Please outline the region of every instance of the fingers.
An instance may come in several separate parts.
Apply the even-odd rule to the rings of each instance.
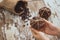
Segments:
[[[52,23],[50,22],[43,18],[43,20],[47,23]]]
[[[39,31],[35,30],[34,28],[30,27],[31,31],[37,34]]]
[[[47,38],[45,38],[47,37],[43,35],[33,28],[31,28],[33,36],[38,39],[41,40],[50,40]]]
[[[55,26],[54,25],[54,24],[49,21],[48,21],[44,19],[43,20],[49,25]]]
[[[30,28],[32,32],[32,33],[35,37],[40,34],[39,33],[39,32],[33,28]]]
[[[44,19],[43,19],[45,22],[46,23],[46,27],[53,29],[57,27],[52,23]]]
[[[38,31],[33,28],[30,28],[34,37],[38,39],[40,38],[40,35]]]

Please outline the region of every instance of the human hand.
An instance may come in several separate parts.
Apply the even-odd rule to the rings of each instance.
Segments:
[[[49,38],[44,35],[40,32],[36,30],[35,29],[30,27],[31,30],[34,37],[38,40],[51,40]]]
[[[40,27],[42,28],[34,29],[37,30],[39,33],[40,31],[50,35],[54,35],[55,36],[59,35],[60,31],[57,27],[50,22],[44,19],[43,18],[44,24],[45,22],[44,26]],[[36,24],[34,25],[37,25],[36,28],[39,26]],[[32,26],[31,25],[31,27],[32,27]],[[39,30],[38,31],[38,29],[39,29]]]

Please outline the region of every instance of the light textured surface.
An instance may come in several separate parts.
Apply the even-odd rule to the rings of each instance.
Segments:
[[[30,21],[29,20],[25,23],[26,22],[22,21],[20,17],[15,15],[14,17],[13,13],[11,16],[11,13],[5,10],[4,12],[6,21],[6,23],[9,23],[8,27],[7,24],[3,25],[2,30],[4,39],[11,40],[35,40],[35,38],[33,38],[33,36],[29,28],[30,27],[29,23]],[[37,14],[40,8],[46,6],[50,8],[52,12],[50,19],[49,17],[49,21],[50,21],[54,24],[60,28],[59,25],[60,27],[60,8],[59,10],[60,6],[60,1],[58,0],[42,0],[38,1],[34,0],[36,1],[29,1],[28,3],[28,7],[30,10],[30,12],[32,16],[31,18],[38,15],[39,14]],[[43,33],[39,33],[47,37],[51,40],[58,40],[58,38],[54,36],[48,35]],[[15,27],[15,23],[17,23],[17,27]],[[24,24],[25,26],[26,27],[23,26]],[[2,38],[1,40],[3,40]],[[27,26],[27,24],[28,24],[28,25]],[[8,28],[8,29],[7,30],[7,28]],[[1,30],[1,29],[0,28],[0,30]],[[6,36],[6,37],[5,38],[5,36]],[[1,37],[0,36],[0,38],[1,38]]]

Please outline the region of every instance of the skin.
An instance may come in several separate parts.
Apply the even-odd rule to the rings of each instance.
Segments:
[[[32,33],[34,37],[38,40],[51,40],[49,38],[43,35],[43,34],[32,28],[31,29]]]
[[[55,36],[59,36],[60,30],[59,28],[58,28],[50,22],[44,19],[43,19],[46,23],[45,28],[44,26],[41,30],[40,28],[40,31],[38,31],[31,27],[30,28],[34,37],[40,40],[40,39],[45,40],[49,40],[49,39],[41,35],[39,32],[41,32],[51,35]]]

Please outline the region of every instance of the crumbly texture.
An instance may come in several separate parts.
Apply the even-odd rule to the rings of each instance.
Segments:
[[[29,16],[29,8],[27,8],[28,4],[26,1],[18,1],[14,9],[17,14],[18,12],[19,16],[21,16],[23,20],[27,19],[28,17],[26,16]]]
[[[40,29],[42,29],[45,25],[45,23],[43,19],[41,17],[40,19],[37,17],[36,17],[32,19],[30,24],[32,28],[36,29],[36,30],[40,31]]]
[[[39,10],[39,16],[47,20],[48,20],[48,19],[51,14],[51,10],[49,8],[45,7],[44,7],[40,9]]]

